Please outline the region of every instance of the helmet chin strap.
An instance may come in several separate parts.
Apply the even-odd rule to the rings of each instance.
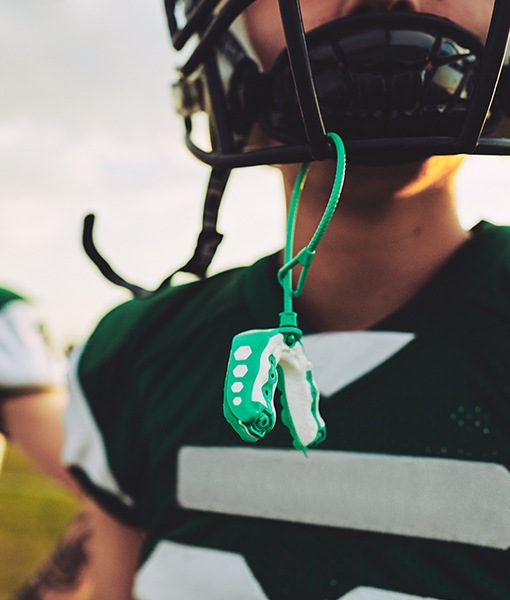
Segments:
[[[202,223],[202,229],[198,237],[195,250],[190,260],[184,265],[165,278],[155,290],[149,290],[128,281],[118,274],[101,254],[95,244],[93,237],[93,231],[96,215],[90,214],[85,217],[82,236],[82,245],[87,255],[107,280],[114,284],[125,288],[131,292],[135,298],[142,298],[150,296],[170,284],[175,275],[180,272],[189,274],[198,279],[206,278],[207,271],[223,238],[222,234],[217,231],[217,221],[220,205],[231,171],[230,169],[217,168],[212,170],[209,181],[203,210]]]
[[[205,199],[202,218],[202,228],[197,240],[196,246],[192,257],[186,264],[175,271],[162,281],[156,291],[162,289],[171,283],[174,276],[178,273],[187,273],[193,275],[198,279],[202,279],[206,277],[208,269],[223,238],[223,235],[217,231],[217,222],[220,205],[231,171],[230,169],[226,169],[214,168],[211,173]]]
[[[104,258],[98,250],[93,239],[93,231],[95,220],[95,214],[88,214],[84,220],[82,236],[82,245],[87,255],[92,261],[107,280],[114,284],[127,289],[137,298],[141,298],[149,296],[151,292],[141,287],[126,280],[116,272]]]
[[[309,162],[302,165],[295,184],[289,211],[284,263],[278,274],[278,279],[283,288],[283,309],[278,327],[270,330],[251,330],[240,333],[234,337],[227,369],[223,408],[225,418],[245,442],[256,442],[272,430],[276,423],[276,415],[274,401],[276,389],[280,390],[282,406],[282,420],[291,433],[294,447],[306,453],[306,449],[322,442],[326,436],[326,427],[319,411],[319,392],[313,373],[312,365],[305,355],[301,341],[302,332],[298,325],[297,314],[293,309],[293,298],[301,294],[317,248],[332,218],[338,204],[344,181],[346,161],[344,143],[336,133],[329,133],[337,154],[337,163],[334,183],[330,197],[322,218],[309,244],[292,257],[296,218],[299,202],[309,168]],[[292,271],[298,264],[302,266],[296,289],[292,288]]]

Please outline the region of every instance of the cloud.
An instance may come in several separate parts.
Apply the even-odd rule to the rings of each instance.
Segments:
[[[468,227],[483,219],[489,220],[497,224],[510,224],[510,206],[508,202],[508,176],[510,164],[510,157],[484,156],[474,156],[466,159],[460,170],[456,187],[457,197],[457,205],[462,225]]]

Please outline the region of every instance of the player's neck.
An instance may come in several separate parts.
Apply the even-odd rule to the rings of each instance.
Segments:
[[[401,192],[388,194],[384,187],[371,180],[368,185],[357,185],[347,180],[340,206],[319,248],[308,278],[304,294],[296,304],[307,316],[317,330],[350,330],[367,328],[392,313],[412,298],[430,279],[451,255],[468,239],[468,235],[459,225],[454,205],[451,178],[445,178],[433,187],[408,189],[403,198]],[[295,242],[295,249],[302,248],[309,242],[321,217],[327,200],[328,190],[321,190],[313,178],[306,187],[300,204]],[[369,189],[373,190],[370,198],[359,196]]]

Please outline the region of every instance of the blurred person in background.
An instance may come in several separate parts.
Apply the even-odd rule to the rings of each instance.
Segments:
[[[16,446],[44,474],[73,494],[80,495],[80,489],[61,464],[59,457],[63,441],[62,416],[67,400],[65,380],[66,374],[66,360],[50,346],[45,327],[36,306],[25,298],[7,288],[0,288],[0,432],[0,463],[8,442]],[[88,530],[86,517],[83,512],[71,524],[46,563],[16,597],[20,599],[43,600],[47,598],[52,600],[85,599],[90,591],[90,586],[82,570]]]
[[[65,362],[49,345],[45,331],[36,307],[18,294],[4,288],[0,288],[0,425],[3,436],[2,441],[5,446],[5,438],[21,447],[24,453],[41,467],[44,472],[63,484],[76,489],[74,482],[62,468],[57,459],[62,442],[62,433],[58,417],[64,410],[66,399],[64,391],[65,381]]]

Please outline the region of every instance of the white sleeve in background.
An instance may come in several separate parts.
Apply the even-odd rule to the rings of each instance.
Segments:
[[[4,306],[0,312],[0,388],[38,387],[60,385],[65,379],[65,359],[56,356],[48,346],[41,330],[41,322],[34,307],[25,301],[21,300],[13,300]]]

